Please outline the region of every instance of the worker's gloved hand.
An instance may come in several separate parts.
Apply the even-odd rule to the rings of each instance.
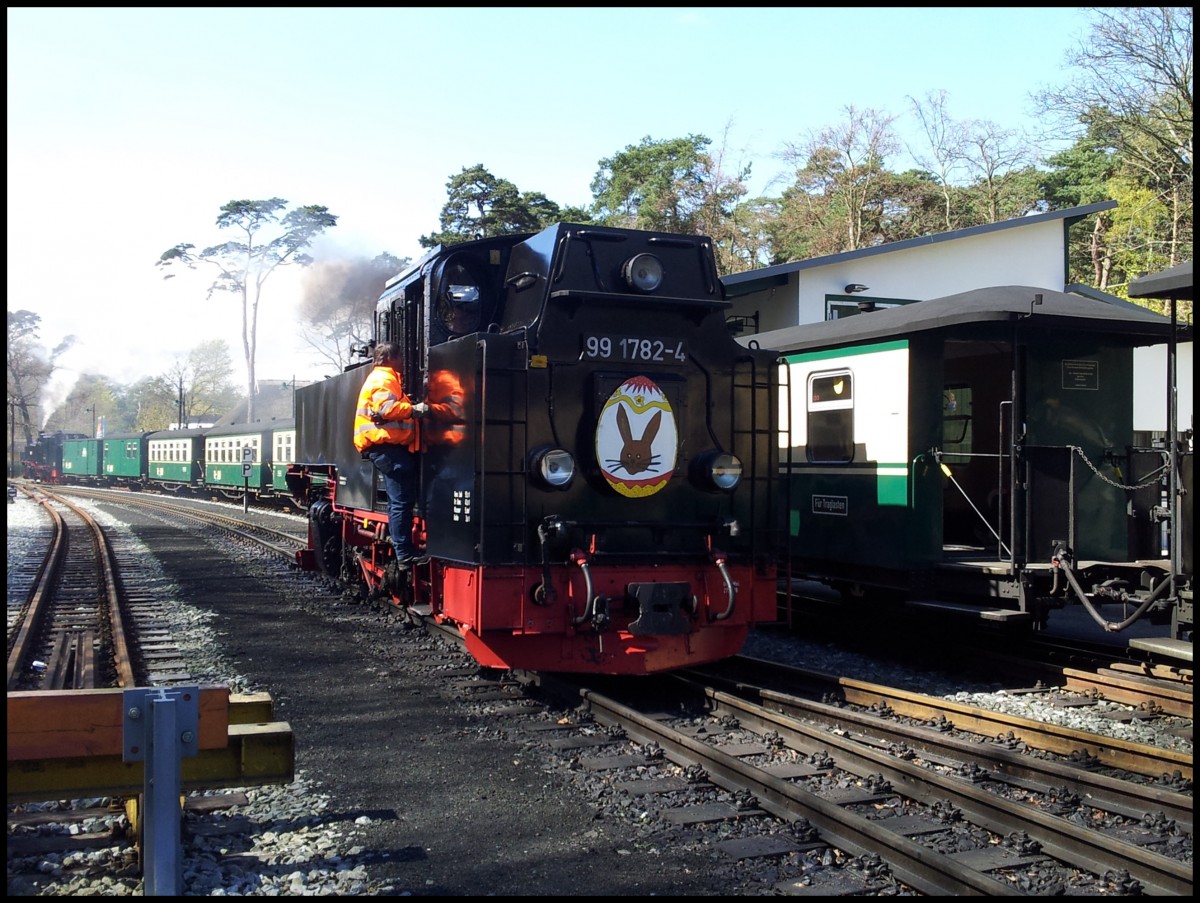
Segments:
[[[381,425],[384,423],[384,419],[378,411],[374,411],[370,414],[370,418],[375,425]]]
[[[429,412],[429,405],[424,402],[419,402],[412,405],[412,416],[416,419],[421,419]]]

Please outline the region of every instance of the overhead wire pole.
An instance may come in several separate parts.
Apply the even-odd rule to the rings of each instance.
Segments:
[[[9,411],[10,443],[9,451],[8,476],[16,476],[18,471],[17,464],[16,439],[16,404],[15,399],[10,399],[8,403]]]
[[[1171,597],[1178,604],[1178,579],[1181,563],[1178,509],[1183,500],[1180,490],[1179,469],[1180,463],[1178,425],[1177,349],[1178,333],[1177,295],[1172,293],[1170,299],[1171,330],[1167,356],[1167,373],[1168,389],[1167,406],[1168,462],[1169,466],[1168,491],[1170,500],[1168,508],[1170,545],[1170,571],[1174,579],[1171,588]]]

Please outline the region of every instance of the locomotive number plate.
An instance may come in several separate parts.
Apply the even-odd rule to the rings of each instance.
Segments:
[[[633,336],[613,335],[585,335],[584,339],[583,358],[593,360],[633,362],[685,363],[687,358],[686,344],[683,340]]]

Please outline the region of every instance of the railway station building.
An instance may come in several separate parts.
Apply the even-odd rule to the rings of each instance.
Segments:
[[[773,331],[921,301],[990,286],[1023,285],[1075,294],[1102,304],[1128,305],[1126,300],[1081,284],[1067,283],[1069,234],[1093,215],[1117,207],[1117,201],[1107,201],[880,245],[873,247],[752,270],[723,277],[727,298],[733,303],[726,316],[731,330],[744,344],[755,338],[769,348]],[[1160,346],[1135,349],[1135,429],[1150,434],[1165,434],[1167,427],[1166,377],[1167,348]],[[1178,346],[1178,429],[1193,427],[1193,365],[1192,342]]]

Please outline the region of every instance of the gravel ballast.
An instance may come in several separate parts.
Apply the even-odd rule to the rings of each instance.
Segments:
[[[110,532],[128,533],[162,598],[171,602],[174,635],[186,648],[197,683],[227,683],[236,691],[271,693],[277,718],[291,724],[296,744],[296,780],[283,787],[244,788],[245,803],[185,815],[183,893],[187,895],[771,895],[770,870],[751,861],[734,862],[679,832],[663,832],[648,809],[614,793],[604,777],[583,772],[539,741],[524,738],[496,705],[465,702],[460,683],[474,671],[469,658],[391,614],[336,595],[323,583],[253,551],[230,558],[228,549],[201,535],[168,527],[157,517],[88,504]],[[746,653],[1023,714],[1033,719],[1071,718],[1070,726],[1166,745],[1174,742],[1146,722],[1121,723],[1103,717],[1101,710],[1051,709],[1036,695],[1007,695],[1000,687],[967,683],[960,677],[895,666],[779,630],[753,631]],[[34,833],[96,833],[125,818],[114,814],[71,825],[67,822],[10,830],[9,894],[121,895],[142,893],[142,881],[127,845],[14,858],[12,839]],[[9,506],[9,559],[45,537],[36,503],[25,500]],[[15,593],[10,566],[9,599]]]

